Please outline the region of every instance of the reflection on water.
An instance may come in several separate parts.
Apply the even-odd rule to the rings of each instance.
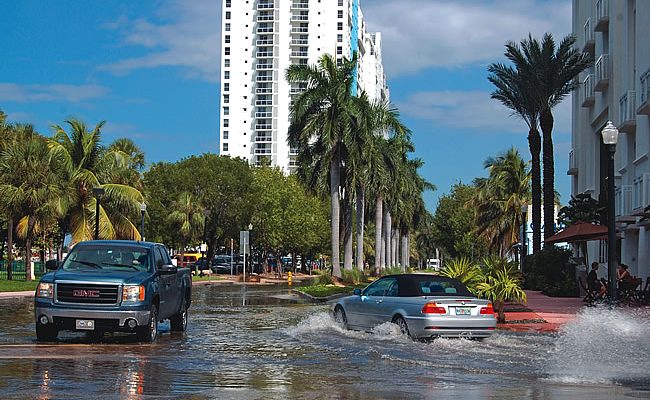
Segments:
[[[309,305],[291,296],[285,288],[216,286],[195,288],[188,332],[184,334],[170,333],[168,323],[161,326],[162,336],[156,344],[139,344],[126,335],[107,336],[98,342],[79,334],[64,334],[56,344],[38,346],[34,341],[32,310],[27,299],[0,303],[0,324],[9,328],[0,334],[0,398],[181,398],[275,399],[298,398],[396,398],[533,399],[556,398],[595,399],[625,396],[650,397],[644,372],[649,370],[648,313],[589,309],[557,335],[536,335],[501,332],[484,341],[441,339],[426,343],[410,341],[392,324],[382,324],[371,333],[346,331],[334,322],[326,305]]]

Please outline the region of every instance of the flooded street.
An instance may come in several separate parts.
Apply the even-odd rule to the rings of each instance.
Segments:
[[[440,399],[577,399],[650,398],[650,319],[647,311],[616,311],[587,309],[559,335],[519,334],[501,331],[485,341],[439,339],[429,343],[414,342],[399,334],[399,330],[390,324],[381,325],[373,334],[343,331],[328,314],[329,306],[308,304],[289,295],[286,288],[213,285],[195,287],[190,315],[190,326],[186,334],[170,334],[168,322],[161,326],[162,335],[154,345],[140,344],[128,336],[106,336],[99,344],[82,335],[64,332],[54,344],[36,344],[31,299],[0,300],[0,399],[109,398],[338,399]]]

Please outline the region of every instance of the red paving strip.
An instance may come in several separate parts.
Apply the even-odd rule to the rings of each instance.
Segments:
[[[533,312],[506,312],[506,323],[498,324],[497,328],[503,330],[507,330],[516,332],[545,333],[557,332],[561,326],[575,319],[577,314],[585,305],[580,298],[547,297],[540,292],[532,291],[526,291],[527,297],[527,301],[524,306]],[[540,320],[547,322],[536,322]],[[520,324],[515,321],[522,321]]]

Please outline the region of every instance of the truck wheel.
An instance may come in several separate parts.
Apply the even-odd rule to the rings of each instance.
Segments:
[[[181,310],[170,318],[170,327],[171,331],[178,331],[182,332],[186,331],[188,323],[188,308],[184,302],[181,308]]]
[[[58,330],[54,327],[43,325],[37,322],[36,325],[36,336],[38,341],[55,341],[58,335]]]
[[[157,339],[158,331],[158,312],[157,307],[154,303],[151,308],[150,314],[150,318],[148,326],[139,328],[138,337],[140,341],[149,343],[153,342]]]

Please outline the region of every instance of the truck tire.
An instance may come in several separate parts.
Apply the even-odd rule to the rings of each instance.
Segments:
[[[150,318],[148,326],[140,327],[137,334],[139,341],[149,343],[155,342],[157,338],[158,334],[158,312],[157,307],[154,303],[151,308],[150,314]]]
[[[43,325],[37,322],[36,325],[36,336],[38,341],[55,341],[58,335],[58,330],[51,326]]]
[[[184,301],[179,312],[173,315],[170,319],[170,327],[171,331],[183,332],[186,331],[188,323],[188,307]]]

